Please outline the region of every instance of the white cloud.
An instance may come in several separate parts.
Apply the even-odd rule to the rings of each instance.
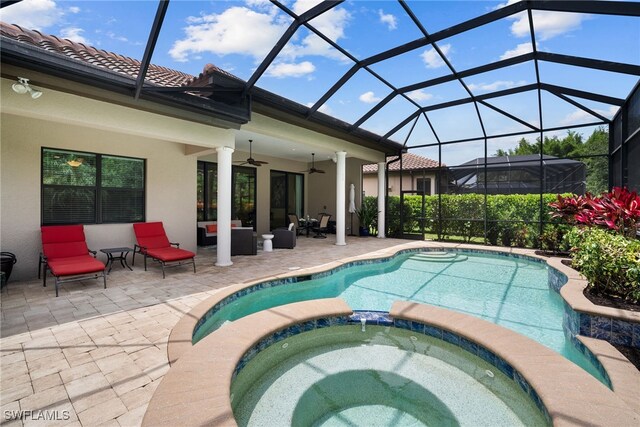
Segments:
[[[370,104],[379,102],[381,99],[380,97],[376,97],[373,91],[369,91],[364,93],[359,96],[359,100],[362,102]]]
[[[123,42],[127,42],[130,41],[126,37],[118,35],[111,31],[109,31],[105,34],[111,39]]]
[[[60,29],[60,35],[64,38],[78,43],[89,44],[88,40],[81,35],[84,31],[84,29],[76,27],[68,27]]]
[[[494,91],[502,89],[505,89],[526,84],[527,82],[523,80],[517,81],[518,82],[510,81],[499,80],[494,82],[490,83],[468,84],[468,88],[473,91],[477,90],[478,91]]]
[[[266,71],[265,75],[272,77],[280,78],[291,77],[301,77],[312,73],[315,71],[315,67],[310,61],[304,61],[300,63],[282,63],[272,64]]]
[[[507,6],[518,2],[522,0],[509,0],[505,3],[502,3],[497,5],[493,10],[496,10]]]
[[[276,43],[289,25],[290,21],[279,9],[260,0],[248,0],[246,4],[251,7],[239,6],[232,7],[221,13],[187,17],[187,25],[184,29],[185,37],[175,41],[169,53],[174,60],[185,63],[191,56],[207,52],[223,56],[229,54],[239,54],[253,57],[256,62],[261,61]],[[343,59],[342,55],[315,34],[308,34],[300,41],[293,39],[283,48],[280,57],[292,61],[301,56],[308,55],[316,55]],[[335,7],[309,22],[333,41],[337,41],[344,36],[344,30],[350,18],[349,13],[343,8]],[[302,13],[320,2],[313,0],[299,0],[293,4],[292,9],[295,13]]]
[[[510,58],[529,53],[533,51],[533,46],[531,42],[522,43],[517,45],[515,49],[508,50],[500,56],[501,61],[502,60]]]
[[[221,56],[234,53],[252,56],[257,60],[262,59],[270,50],[280,37],[286,27],[282,23],[276,22],[274,13],[262,13],[243,7],[232,7],[219,14],[204,15],[199,17],[191,17],[187,19],[188,26],[184,28],[186,35],[184,39],[175,41],[169,53],[174,60],[181,62],[186,62],[191,54],[198,54],[206,52],[221,55]]]
[[[323,104],[322,106],[318,108],[318,111],[325,114],[330,115],[334,114],[333,113],[333,111],[328,104]]]
[[[581,109],[576,109],[571,113],[564,117],[559,123],[564,126],[569,126],[575,124],[580,124],[599,120],[594,116]],[[607,118],[612,118],[618,111],[619,107],[615,106],[610,106],[608,110],[594,109],[593,111]]]
[[[382,9],[379,9],[378,12],[379,17],[382,24],[386,24],[389,30],[395,30],[397,27],[397,19],[394,15],[390,14],[385,14]]]
[[[59,22],[64,13],[57,5],[55,1],[51,0],[25,0],[0,9],[0,20],[8,23],[15,24],[27,29],[42,30]]]
[[[582,21],[589,18],[589,15],[576,13],[559,12],[551,11],[534,11],[532,13],[536,38],[540,41],[544,41],[563,34],[580,28]],[[510,18],[515,20],[511,26],[511,31],[514,36],[519,37],[530,37],[530,31],[528,13],[522,12]]]
[[[351,17],[346,9],[338,7],[334,7],[310,21],[310,24],[325,35],[329,39],[336,42],[345,36],[345,29]],[[341,60],[346,58],[323,40],[316,35],[311,33],[304,38],[300,44],[289,43],[283,50],[283,54],[287,54],[294,58],[298,56],[309,55],[315,55],[328,57]],[[300,14],[310,9],[320,3],[320,0],[298,0],[293,5],[292,9],[295,13]]]
[[[419,89],[408,93],[407,94],[408,97],[416,102],[429,100],[433,98],[433,95],[424,91],[423,89]]]
[[[438,68],[444,66],[445,64],[436,50],[432,47],[424,51],[421,56],[427,68]],[[451,44],[446,44],[441,46],[440,45],[440,49],[445,56],[447,56],[451,50]]]
[[[333,111],[328,104],[325,103],[317,109],[317,111],[328,115],[332,115],[333,113]],[[305,105],[310,108],[313,107],[314,103],[310,102]]]
[[[72,6],[68,8],[69,12],[76,14],[80,12],[82,10],[78,7],[76,6]]]
[[[272,6],[271,2],[268,1],[270,0],[245,0],[245,4],[247,4],[247,6],[254,7],[268,8]]]

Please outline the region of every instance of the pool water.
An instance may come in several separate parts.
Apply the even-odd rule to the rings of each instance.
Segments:
[[[239,426],[267,426],[282,425],[305,426],[411,426],[426,425],[449,426],[542,426],[548,424],[541,412],[517,384],[492,365],[456,346],[435,338],[389,327],[369,326],[365,333],[354,325],[325,328],[296,335],[263,350],[242,369],[231,386],[233,413]]]
[[[592,363],[566,339],[563,327],[564,303],[560,295],[548,286],[547,264],[526,259],[488,254],[460,252],[455,254],[455,260],[424,252],[402,254],[384,262],[351,267],[322,278],[268,288],[248,294],[223,307],[196,331],[193,342],[196,342],[225,323],[262,310],[289,303],[319,298],[342,297],[353,310],[374,310],[389,311],[393,302],[398,300],[411,301],[439,306],[478,317],[510,329],[529,337],[554,350],[580,366],[602,382],[607,382]]]

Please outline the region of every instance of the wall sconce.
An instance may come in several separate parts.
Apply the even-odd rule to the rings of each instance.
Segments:
[[[36,99],[42,96],[42,92],[38,90],[33,89],[29,84],[29,79],[21,77],[18,77],[18,83],[13,83],[12,88],[16,93],[21,94],[29,93],[32,99]]]

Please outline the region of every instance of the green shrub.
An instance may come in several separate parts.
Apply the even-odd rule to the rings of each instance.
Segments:
[[[364,198],[361,208],[356,210],[356,215],[358,216],[360,227],[364,227],[369,230],[370,235],[377,235],[378,212],[377,197],[368,196]]]
[[[415,220],[416,216],[421,216],[424,207],[425,232],[438,235],[438,239],[446,239],[452,236],[458,236],[469,242],[472,238],[483,239],[485,222],[484,214],[485,198],[482,194],[444,194],[440,195],[425,196],[423,208],[421,196],[404,196],[405,217],[410,219],[405,225],[405,232],[415,232],[420,224]],[[487,195],[487,239],[490,244],[514,245],[525,247],[538,247],[538,222],[540,218],[540,195],[536,194],[514,195]],[[398,237],[402,234],[400,229],[399,196],[388,196],[387,235],[391,237]],[[543,215],[542,220],[546,222],[551,220],[548,213],[547,204],[557,199],[555,194],[544,194],[542,198],[543,206]],[[377,203],[377,197],[366,197],[365,202],[370,199],[372,203]],[[440,209],[443,221],[438,221]],[[442,203],[438,205],[440,198]]]
[[[389,196],[387,200],[387,207],[388,211],[386,216],[387,230],[387,236],[392,237],[401,237],[402,233],[400,219],[400,196]],[[413,206],[405,197],[404,204],[404,213],[405,217],[412,218],[413,216]],[[408,224],[405,224],[405,229],[412,227],[412,223]],[[377,204],[377,197],[371,197],[371,199],[375,199]],[[368,197],[365,197],[366,200]]]
[[[593,293],[623,298],[634,303],[640,303],[640,241],[629,239],[622,235],[594,227],[595,228],[576,228],[566,234],[566,239],[572,248],[573,258],[573,266],[579,270],[589,281],[589,287]]]

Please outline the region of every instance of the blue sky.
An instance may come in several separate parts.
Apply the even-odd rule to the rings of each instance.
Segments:
[[[156,64],[198,75],[206,63],[212,63],[244,79],[248,78],[291,22],[291,17],[264,0],[230,1],[174,1],[170,4],[152,61]],[[3,21],[67,38],[138,59],[142,56],[157,6],[156,1],[77,1],[26,0],[1,10],[0,16]],[[640,22],[637,18],[533,11],[537,48],[543,51],[640,65]],[[423,36],[396,1],[347,1],[313,20],[311,24],[359,60]],[[305,105],[313,105],[354,63],[306,28],[300,28],[258,82],[258,86]],[[531,51],[528,17],[524,12],[438,42],[438,46],[457,71],[463,70]],[[369,71],[361,70],[319,109],[324,112],[351,123],[357,121],[392,90]],[[540,72],[543,82],[624,98],[637,81],[636,77],[557,64],[540,62]],[[432,47],[426,46],[370,67],[372,71],[396,87],[400,87],[449,74],[449,70]],[[506,5],[497,1],[407,1],[408,5],[431,34]],[[482,132],[472,103],[428,114],[441,141],[482,137]],[[535,70],[532,61],[464,79],[474,95],[535,83]],[[544,94],[543,101],[545,127],[593,122],[593,117],[552,95]],[[397,97],[361,126],[382,135],[415,111],[416,107],[404,98]],[[489,101],[533,125],[539,125],[536,91]],[[458,81],[410,92],[409,97],[423,107],[466,97],[467,93]],[[482,106],[480,112],[489,135],[524,130],[525,126]],[[471,144],[447,146],[442,160],[452,165],[478,156]],[[436,141],[426,121],[420,120],[408,141],[409,146]],[[317,5],[317,0],[289,0],[282,2],[297,14]],[[586,105],[607,117],[612,117],[617,107],[581,100]],[[509,148],[517,143],[517,137],[491,141],[490,154],[498,148]],[[409,130],[409,125],[392,137],[403,143]],[[434,150],[420,150],[421,154],[432,156]],[[586,128],[579,131],[588,135],[593,128]]]

